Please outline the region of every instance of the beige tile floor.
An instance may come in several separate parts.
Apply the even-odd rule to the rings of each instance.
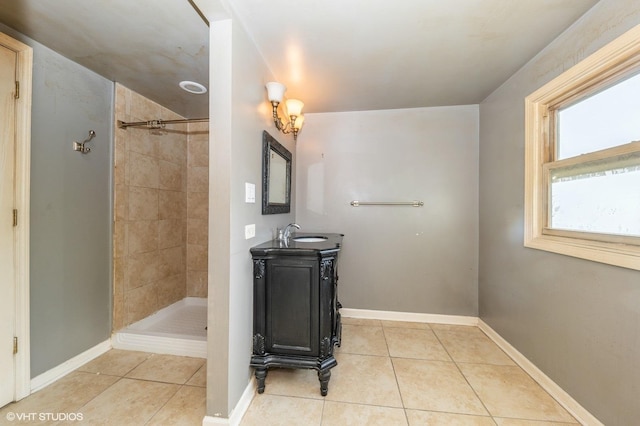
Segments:
[[[256,395],[242,421],[241,426],[294,425],[386,425],[466,425],[541,426],[578,424],[565,410],[476,327],[352,319],[344,318],[342,347],[336,349],[337,366],[333,368],[327,397],[320,396],[317,374],[312,370],[271,369],[267,376],[265,394]],[[44,389],[18,402],[0,409],[0,425],[37,424],[103,425],[201,425],[205,412],[206,365],[202,359],[116,350],[111,350]],[[7,420],[8,413],[81,413],[83,421],[61,422]]]
[[[128,425],[201,425],[205,415],[206,369],[205,359],[116,350],[111,350],[45,388],[16,403],[0,408],[0,425],[22,425],[26,424],[41,425]],[[60,421],[60,415],[81,416],[82,420]],[[57,416],[47,418],[49,414]]]
[[[343,318],[343,345],[336,349],[337,366],[333,368],[327,397],[320,396],[317,374],[312,370],[271,369],[267,375],[265,392],[255,397],[241,422],[241,426],[294,425],[466,425],[541,426],[578,424],[576,420],[476,327],[353,319]]]

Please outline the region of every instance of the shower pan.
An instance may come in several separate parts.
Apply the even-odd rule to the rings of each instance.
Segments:
[[[166,354],[206,358],[206,345],[207,299],[203,298],[187,297],[115,333],[112,339],[112,348]]]

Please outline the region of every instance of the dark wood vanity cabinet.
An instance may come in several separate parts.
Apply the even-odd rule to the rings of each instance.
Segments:
[[[322,234],[328,236],[326,241],[315,243],[299,243],[291,242],[286,245],[278,241],[262,244],[251,249],[254,266],[254,320],[253,353],[250,364],[255,370],[259,394],[264,391],[267,372],[270,367],[317,369],[322,396],[327,394],[331,368],[337,365],[333,352],[334,346],[341,344],[341,325],[337,292],[337,263],[342,234]]]

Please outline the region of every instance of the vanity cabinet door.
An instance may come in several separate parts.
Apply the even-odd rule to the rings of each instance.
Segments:
[[[267,261],[265,297],[266,330],[266,351],[271,353],[319,356],[319,312],[320,308],[319,273],[318,261],[315,259],[307,260],[293,257],[272,259]]]

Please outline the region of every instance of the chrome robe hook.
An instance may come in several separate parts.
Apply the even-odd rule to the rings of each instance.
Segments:
[[[85,148],[85,144],[92,140],[96,135],[95,131],[90,129],[89,133],[89,137],[82,142],[78,142],[74,141],[73,143],[73,147],[74,151],[78,151],[84,154],[86,154],[92,150],[86,146]]]

